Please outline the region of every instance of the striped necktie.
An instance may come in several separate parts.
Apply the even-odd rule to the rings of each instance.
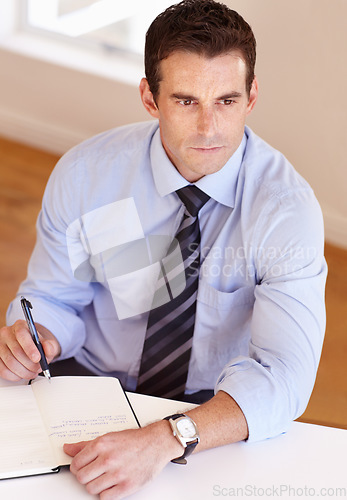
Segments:
[[[200,256],[200,232],[198,216],[199,211],[210,197],[192,184],[176,191],[185,207],[185,212],[176,236],[168,251],[161,274],[163,281],[171,300],[150,311],[140,367],[137,392],[174,399],[182,399],[185,389],[191,352],[195,320],[197,290],[199,278]],[[176,294],[175,283],[178,288],[182,281],[182,273],[179,280],[179,263],[181,267],[181,274],[183,269],[182,260],[184,265],[185,285],[183,292]],[[180,246],[182,257],[178,259],[174,249],[178,242]],[[160,303],[154,295],[153,303]],[[168,273],[175,278],[169,280]]]

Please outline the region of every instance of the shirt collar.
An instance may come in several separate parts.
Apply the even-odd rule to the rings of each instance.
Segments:
[[[194,184],[218,202],[230,207],[234,207],[237,182],[239,172],[241,165],[247,142],[247,137],[245,133],[240,145],[236,151],[223,167],[217,172],[204,176]],[[153,137],[150,150],[150,156],[155,185],[160,195],[165,196],[189,184],[189,183],[178,171],[169,159],[162,145],[159,128],[158,128]]]

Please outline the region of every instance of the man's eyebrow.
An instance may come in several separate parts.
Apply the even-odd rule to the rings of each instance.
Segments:
[[[197,98],[191,95],[185,94],[181,94],[173,93],[172,95],[171,93],[171,98],[173,98],[181,100],[197,100]]]
[[[230,91],[232,92],[223,95],[216,98],[216,100],[224,100],[238,98],[242,97],[243,93],[236,91]],[[172,95],[171,93],[171,98],[177,99],[180,100],[190,100],[195,101],[193,100],[198,100],[198,98],[194,96],[189,94],[177,93],[173,93]]]
[[[243,94],[241,92],[233,91],[229,93],[221,96],[216,100],[225,100],[229,99],[238,98],[242,97]]]

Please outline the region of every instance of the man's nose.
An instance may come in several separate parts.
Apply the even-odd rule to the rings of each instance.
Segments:
[[[201,107],[198,114],[198,121],[197,125],[198,133],[207,137],[211,137],[215,134],[216,128],[216,118],[214,110],[210,107]]]

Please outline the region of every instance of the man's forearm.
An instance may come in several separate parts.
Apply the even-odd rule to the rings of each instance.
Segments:
[[[240,441],[247,439],[248,435],[248,428],[245,416],[233,398],[223,391],[219,391],[211,400],[193,409],[186,412],[196,423],[200,436],[200,442],[194,451],[199,451]],[[166,442],[168,446],[172,447],[172,458],[176,458],[178,452],[183,451],[177,440],[173,437],[171,428],[168,422],[162,423],[163,442]]]
[[[200,436],[200,442],[195,451],[197,451],[224,445],[244,440],[248,438],[248,426],[244,415],[240,408],[232,397],[224,391],[219,391],[212,399],[202,405],[186,413],[195,421],[198,428]]]

